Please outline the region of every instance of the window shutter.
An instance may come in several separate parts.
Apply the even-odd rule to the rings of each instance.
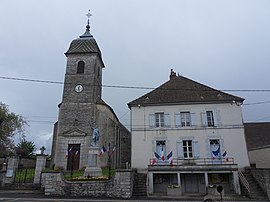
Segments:
[[[193,112],[190,113],[191,121],[191,126],[196,126],[196,114]]]
[[[199,158],[200,154],[199,156],[199,146],[198,141],[192,141],[192,145],[193,155],[194,158]]]
[[[181,127],[181,121],[180,112],[177,112],[173,115],[175,115],[175,126],[177,127]]]
[[[149,114],[149,125],[151,128],[155,127],[155,114]]]
[[[183,145],[182,140],[181,142],[177,142],[177,154],[179,159],[180,159],[184,158],[183,153]]]
[[[214,125],[217,126],[221,126],[222,125],[221,121],[220,112],[219,110],[214,110],[213,115],[214,113]]]
[[[165,113],[164,116],[164,126],[166,127],[170,127],[170,114],[169,113]]]
[[[206,111],[203,111],[202,110],[201,115],[202,126],[205,127],[207,126],[207,118]]]

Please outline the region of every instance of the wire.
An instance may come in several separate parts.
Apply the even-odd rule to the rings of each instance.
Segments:
[[[20,81],[35,82],[44,83],[59,84],[64,84],[64,82],[50,81],[44,80],[32,79],[18,78],[14,77],[10,77],[0,76],[1,79],[14,80]]]
[[[62,84],[60,85],[67,84],[71,84],[73,83],[68,83],[56,81],[42,80],[36,79],[32,79],[20,78],[12,77],[0,76],[0,79],[15,80],[19,81],[34,82],[42,83],[57,84]],[[101,85],[104,87],[112,88],[129,89],[138,89],[147,90],[151,90],[155,89],[154,87],[150,87],[134,86],[116,85]],[[270,92],[270,89],[224,89],[219,91],[236,92]],[[196,89],[195,89],[183,89],[181,90],[196,91]],[[163,89],[166,90],[180,90],[178,89]],[[198,90],[201,91],[203,90]],[[204,90],[207,91],[209,90]]]
[[[248,103],[242,105],[254,105],[263,104],[270,103],[270,101],[262,101],[262,102]]]

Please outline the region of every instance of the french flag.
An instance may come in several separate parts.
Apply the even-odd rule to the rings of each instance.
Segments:
[[[110,157],[110,142],[108,145],[107,152]]]
[[[212,158],[213,160],[218,157],[219,157],[220,153],[220,145],[216,151],[212,151]]]
[[[157,160],[161,158],[160,157],[155,151],[153,157],[151,164],[153,165],[156,164]]]
[[[167,159],[168,159],[171,166],[173,165],[173,158],[172,151],[167,155]]]
[[[70,150],[66,149],[66,158],[68,158],[69,151]]]
[[[163,162],[165,159],[163,148],[163,146],[161,152],[161,158]]]
[[[222,157],[226,159],[227,163],[229,160],[227,155],[227,151],[225,151],[222,155]]]
[[[101,156],[106,152],[106,148],[103,146],[105,145],[103,145],[100,152],[100,156]]]

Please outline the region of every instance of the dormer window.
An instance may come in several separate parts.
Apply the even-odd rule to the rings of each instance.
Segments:
[[[84,70],[85,64],[83,61],[79,61],[78,63],[77,70],[77,74],[84,74]]]

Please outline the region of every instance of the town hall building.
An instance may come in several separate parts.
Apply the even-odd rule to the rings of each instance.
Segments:
[[[67,61],[65,78],[62,101],[58,106],[59,110],[58,120],[54,126],[52,149],[52,164],[54,168],[66,170],[75,170],[87,168],[98,169],[108,166],[108,155],[110,155],[111,164],[113,168],[120,168],[125,167],[126,163],[130,163],[130,133],[121,123],[111,107],[102,100],[102,71],[105,67],[99,47],[96,41],[90,32],[89,18],[92,14],[88,13],[88,21],[85,33],[78,38],[72,41],[66,53]],[[101,151],[107,151],[104,155],[100,155]]]
[[[148,195],[159,194],[169,194],[169,187],[179,188],[178,194],[205,194],[210,193],[210,188],[216,190],[216,186],[221,185],[223,186],[225,194],[240,194],[239,172],[249,165],[241,107],[244,99],[212,88],[175,73],[172,69],[169,80],[150,92],[128,103],[131,113],[132,154],[131,155],[131,162],[132,168],[137,169],[139,173],[145,174]]]

